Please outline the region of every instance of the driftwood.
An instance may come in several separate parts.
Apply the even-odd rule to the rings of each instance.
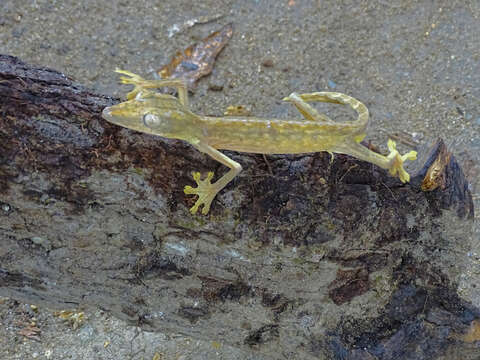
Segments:
[[[148,330],[170,331],[245,347],[276,358],[379,359],[436,359],[454,352],[469,351],[478,337],[480,311],[459,296],[456,291],[470,245],[466,239],[472,225],[473,205],[468,185],[457,162],[440,140],[423,154],[410,184],[402,184],[377,167],[339,154],[331,164],[329,155],[322,153],[293,156],[269,156],[229,153],[246,170],[215,199],[209,216],[191,216],[188,211],[193,201],[182,193],[183,186],[191,183],[191,170],[225,169],[182,142],[152,137],[110,125],[100,117],[101,110],[119,100],[91,92],[55,70],[30,66],[13,57],[0,55],[0,295],[59,308],[99,306]]]

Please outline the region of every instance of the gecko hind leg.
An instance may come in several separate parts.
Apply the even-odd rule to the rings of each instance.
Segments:
[[[334,92],[316,92],[312,93],[307,93],[301,94],[293,93],[282,100],[293,102],[297,108],[307,119],[312,120],[322,121],[334,124],[332,120],[325,115],[319,113],[307,103],[313,101],[333,103],[336,104],[347,105],[357,112],[358,116],[357,120],[352,123],[356,126],[359,130],[352,134],[354,141],[359,143],[366,137],[365,129],[367,125],[369,117],[368,108],[363,103],[352,97],[342,93]]]
[[[355,122],[361,127],[366,127],[369,117],[369,112],[367,107],[363,103],[352,97],[348,95],[342,93],[334,92],[316,92],[312,93],[297,94],[292,93],[302,101],[306,103],[314,101],[332,103],[336,104],[347,105],[357,112],[358,116]],[[285,99],[289,99],[292,95],[291,95]]]
[[[323,114],[321,114],[314,108],[310,105],[303,99],[300,97],[303,96],[294,92],[287,97],[283,98],[283,102],[284,101],[290,102],[294,104],[299,112],[308,120],[315,121],[319,121],[333,123],[333,122],[330,118]]]
[[[130,100],[136,97],[142,90],[147,89],[153,89],[167,87],[171,87],[176,89],[180,103],[186,107],[188,107],[188,91],[187,86],[185,81],[181,79],[172,79],[152,80],[148,80],[144,79],[140,76],[129,71],[123,70],[117,68],[115,71],[116,72],[127,76],[120,77],[120,82],[123,84],[129,84],[134,85],[134,89],[127,94],[127,99]]]

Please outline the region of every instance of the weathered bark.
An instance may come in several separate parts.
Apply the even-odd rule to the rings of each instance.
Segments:
[[[473,207],[468,185],[456,161],[441,141],[425,152],[411,183],[405,185],[374,166],[339,154],[331,164],[329,155],[321,153],[296,156],[270,156],[267,163],[262,156],[229,153],[246,168],[235,182],[217,196],[209,216],[191,216],[188,211],[193,201],[182,193],[183,185],[191,184],[190,171],[225,170],[183,142],[152,137],[110,125],[99,116],[103,108],[119,100],[91,92],[55,70],[32,67],[11,56],[0,57],[0,294],[25,301],[63,308],[90,305],[102,307],[149,330],[172,331],[256,349],[277,358],[402,359],[436,359],[443,354],[468,348],[477,327],[480,311],[455,293],[470,245],[467,240],[472,223]]]

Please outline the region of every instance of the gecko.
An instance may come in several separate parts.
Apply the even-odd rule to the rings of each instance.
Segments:
[[[337,92],[317,92],[300,94],[293,92],[282,100],[292,103],[304,117],[297,119],[258,118],[251,116],[204,116],[193,113],[189,108],[188,90],[185,82],[180,79],[145,80],[140,76],[125,70],[115,69],[122,75],[119,82],[135,86],[127,95],[127,100],[104,109],[102,113],[103,118],[109,122],[136,131],[168,138],[184,140],[202,152],[231,169],[212,184],[214,173],[209,171],[204,180],[199,172],[192,172],[196,187],[188,185],[184,187],[184,194],[199,196],[190,211],[193,215],[202,207],[201,213],[205,215],[209,212],[212,202],[216,195],[242,171],[241,165],[218,150],[231,150],[241,152],[267,154],[287,154],[308,153],[325,151],[330,153],[333,160],[333,153],[346,154],[374,164],[389,171],[392,176],[396,176],[404,183],[410,181],[410,176],[403,166],[405,160],[415,160],[417,153],[413,150],[401,156],[393,140],[388,140],[389,155],[385,156],[372,151],[359,143],[365,138],[369,115],[368,109],[363,103],[348,95]],[[320,113],[308,103],[316,101],[351,106],[359,115],[355,121],[339,123]],[[164,87],[176,88],[178,96],[160,93],[153,90]]]

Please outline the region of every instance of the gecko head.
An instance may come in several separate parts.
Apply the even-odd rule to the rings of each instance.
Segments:
[[[199,120],[199,117],[191,112],[183,105],[179,101],[176,97],[170,95],[154,93],[156,94],[138,96],[133,99],[105,108],[102,113],[102,117],[109,122],[130,129],[146,133],[170,138],[185,139],[190,137],[192,129],[195,129],[195,122]]]

